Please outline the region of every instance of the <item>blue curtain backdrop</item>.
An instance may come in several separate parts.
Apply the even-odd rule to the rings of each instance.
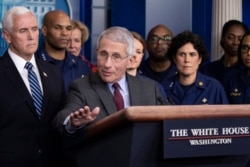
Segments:
[[[211,49],[211,36],[212,18],[212,0],[193,0],[192,3],[192,9],[193,7],[192,14],[192,31],[202,37],[206,45],[208,51],[212,50]]]

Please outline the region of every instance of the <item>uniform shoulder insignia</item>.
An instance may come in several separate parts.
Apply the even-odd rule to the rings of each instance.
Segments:
[[[236,87],[233,91],[233,92],[230,93],[230,96],[241,96],[241,92],[239,92],[239,91]]]
[[[206,97],[205,99],[204,97],[202,100],[203,103],[206,103],[207,101]]]

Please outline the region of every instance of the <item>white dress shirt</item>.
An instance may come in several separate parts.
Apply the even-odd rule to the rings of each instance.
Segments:
[[[130,106],[130,103],[129,92],[128,86],[125,75],[121,80],[118,81],[119,86],[120,84],[119,90],[123,98],[124,102],[124,108],[126,108]],[[112,83],[108,83],[108,86],[113,95],[114,95],[114,89],[112,85],[114,84]]]
[[[25,65],[27,61],[22,58],[13,52],[9,49],[8,48],[8,52],[16,67],[25,84],[27,88],[31,95],[31,91],[28,79],[28,70],[24,68]],[[33,70],[36,74],[38,78],[39,84],[41,88],[42,93],[43,93],[43,89],[40,75],[35,59],[34,55],[33,53],[31,60],[28,62],[32,63],[33,67],[32,70],[33,68]]]

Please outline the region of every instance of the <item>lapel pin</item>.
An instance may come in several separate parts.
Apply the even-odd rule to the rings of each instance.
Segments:
[[[205,99],[204,97],[202,100],[203,103],[206,103],[207,101],[206,97]]]
[[[43,74],[46,78],[47,76],[47,75],[44,71]]]

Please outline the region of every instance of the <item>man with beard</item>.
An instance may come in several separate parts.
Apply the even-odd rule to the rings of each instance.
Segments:
[[[148,49],[149,56],[146,60],[141,63],[138,73],[142,75],[146,76],[160,83],[161,84],[170,77],[176,74],[177,70],[175,66],[171,64],[170,60],[167,57],[167,52],[172,40],[173,34],[169,28],[164,25],[159,24],[161,25],[157,25],[150,30],[147,37],[147,51]]]
[[[221,82],[223,84],[225,81],[229,76],[231,72],[227,72],[232,70],[229,69],[236,68],[238,69],[238,50],[241,39],[248,29],[246,25],[240,21],[236,20],[229,20],[223,25],[221,37],[220,44],[224,51],[224,55],[219,59],[204,65],[201,69],[201,72],[214,78]]]
[[[71,55],[66,49],[70,40],[71,34],[73,27],[71,24],[71,21],[69,17],[65,12],[58,10],[54,10],[45,14],[43,21],[42,32],[44,38],[44,42],[41,46],[36,53],[36,56],[41,59],[55,65],[60,69],[62,73],[64,78],[64,82],[66,90],[67,90],[71,81],[84,76],[91,72],[90,68],[87,63],[83,61],[78,57]]]

